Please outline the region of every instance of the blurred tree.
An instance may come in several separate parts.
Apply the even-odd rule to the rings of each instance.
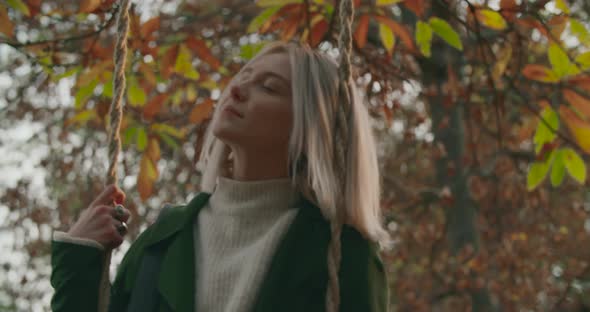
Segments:
[[[383,201],[388,227],[400,241],[394,250],[384,252],[392,288],[392,306],[400,311],[521,311],[582,311],[590,309],[590,248],[590,201],[586,164],[590,150],[590,3],[584,0],[500,0],[357,0],[353,30],[357,83],[364,89],[379,139],[384,188]],[[105,132],[112,89],[114,18],[119,3],[112,0],[55,1],[11,0],[0,3],[0,110],[2,169],[8,176],[0,191],[1,232],[9,243],[2,245],[2,266],[0,304],[3,310],[46,310],[50,299],[48,245],[52,228],[66,229],[101,187],[107,162]],[[122,165],[123,187],[129,195],[127,206],[133,211],[132,238],[151,222],[163,202],[186,202],[198,189],[199,178],[194,167],[202,136],[220,92],[238,68],[269,40],[301,40],[329,54],[336,54],[337,2],[315,0],[153,1],[135,1],[130,32]],[[113,257],[113,269],[130,244],[126,243]],[[39,169],[29,176],[13,167]],[[34,132],[22,140],[16,135],[29,128]]]

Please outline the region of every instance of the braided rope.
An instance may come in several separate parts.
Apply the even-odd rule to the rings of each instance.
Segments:
[[[338,44],[338,48],[341,54],[339,70],[339,97],[343,100],[339,103],[340,107],[337,113],[338,115],[335,126],[335,151],[334,156],[340,185],[340,194],[345,194],[346,190],[346,180],[347,148],[350,141],[349,124],[352,110],[351,103],[352,96],[350,82],[350,60],[352,48],[352,32],[351,30],[354,11],[352,0],[340,0],[339,14],[340,34]],[[331,221],[331,239],[328,249],[328,257],[327,261],[329,276],[329,283],[326,298],[326,310],[330,312],[335,312],[339,311],[340,301],[340,291],[338,273],[340,268],[341,258],[341,243],[340,238],[344,220],[344,197],[338,195],[333,218]]]
[[[118,180],[117,175],[117,165],[118,159],[121,149],[120,126],[123,115],[123,98],[126,86],[125,75],[127,48],[127,38],[129,27],[129,14],[130,0],[122,0],[117,14],[117,37],[114,54],[115,63],[115,67],[113,80],[114,92],[110,108],[110,129],[108,137],[109,145],[109,158],[110,162],[106,179],[106,184],[117,184]],[[112,250],[108,250],[103,261],[101,279],[99,289],[98,312],[107,312],[109,304],[110,286],[109,271],[111,260]]]

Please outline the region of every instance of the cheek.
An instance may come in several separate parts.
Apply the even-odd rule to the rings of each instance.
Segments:
[[[252,127],[257,129],[255,134],[268,138],[274,138],[281,139],[288,138],[290,133],[292,122],[292,111],[288,108],[284,108],[278,109],[274,107],[272,108],[267,108],[261,107],[252,111],[252,118],[250,121]],[[285,103],[271,103],[275,105],[285,105]]]

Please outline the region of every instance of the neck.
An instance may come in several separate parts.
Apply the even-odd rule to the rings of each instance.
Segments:
[[[242,181],[249,181],[288,178],[288,158],[287,153],[281,153],[265,151],[261,152],[252,152],[237,148],[238,149],[233,149],[233,168],[230,177],[235,180]]]

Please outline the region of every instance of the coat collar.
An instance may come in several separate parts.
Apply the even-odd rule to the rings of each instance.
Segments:
[[[329,228],[319,209],[305,198],[301,197],[300,208],[294,220],[285,234],[274,255],[267,273],[263,281],[254,304],[254,311],[269,311],[279,298],[307,280],[308,276],[318,273],[309,267],[322,268],[326,257],[310,257],[309,254],[325,255],[330,233]],[[212,194],[203,192],[197,195],[185,206],[180,209],[173,209],[170,214],[157,225],[146,242],[146,248],[150,248],[165,240],[172,239],[162,261],[157,289],[173,311],[193,311],[195,306],[195,261],[193,227],[195,218],[208,201]],[[290,287],[281,287],[288,284]]]

